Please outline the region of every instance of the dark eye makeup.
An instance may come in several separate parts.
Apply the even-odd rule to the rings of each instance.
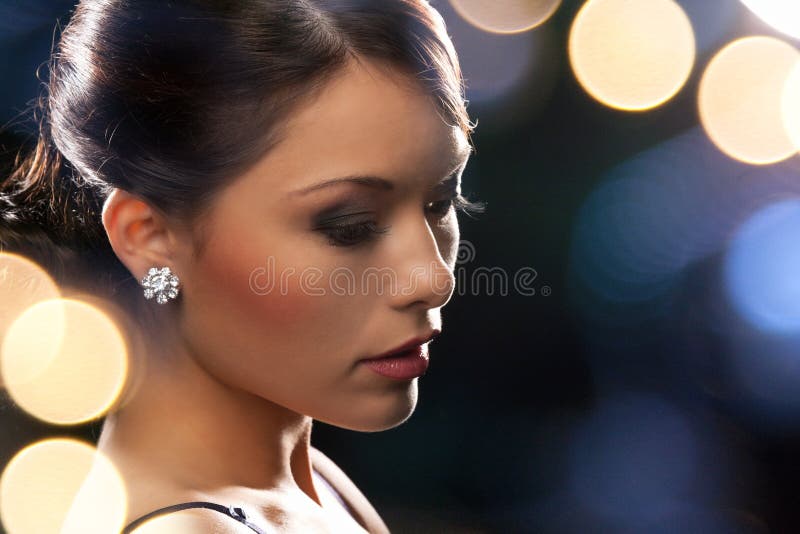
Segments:
[[[329,245],[339,247],[352,247],[370,242],[380,235],[388,232],[389,226],[382,227],[370,217],[374,216],[372,212],[362,212],[331,216],[324,216],[340,209],[340,205],[326,210],[318,218],[313,229],[328,238]],[[449,198],[428,203],[425,209],[436,218],[444,218],[453,209],[467,213],[482,212],[485,206],[483,202],[473,202],[456,193]]]

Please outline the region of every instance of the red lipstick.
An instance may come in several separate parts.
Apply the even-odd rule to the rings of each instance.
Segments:
[[[413,339],[396,348],[377,356],[361,360],[361,362],[377,373],[390,378],[401,380],[409,380],[424,375],[427,370],[429,361],[428,350],[428,343],[439,334],[440,330],[434,330],[430,335]]]

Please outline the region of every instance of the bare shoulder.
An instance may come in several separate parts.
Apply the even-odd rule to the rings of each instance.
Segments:
[[[310,446],[310,456],[312,465],[336,490],[348,504],[366,528],[370,534],[388,534],[389,530],[374,507],[353,482],[335,462],[317,448]]]
[[[200,532],[212,534],[253,534],[252,530],[245,525],[231,518],[212,510],[201,508],[190,508],[155,517],[133,530],[131,534],[196,534]]]

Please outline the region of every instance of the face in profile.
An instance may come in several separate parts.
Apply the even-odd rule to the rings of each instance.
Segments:
[[[399,380],[379,375],[358,361],[394,349],[412,339],[442,328],[441,309],[452,296],[459,227],[451,201],[460,191],[460,180],[470,148],[463,131],[444,122],[432,98],[400,71],[363,60],[351,63],[314,98],[293,113],[284,140],[220,193],[204,223],[204,247],[199,257],[178,259],[175,266],[183,284],[179,331],[200,364],[218,380],[283,407],[333,425],[363,431],[377,431],[399,425],[411,415],[417,402],[418,379]],[[434,353],[429,365],[438,365]]]

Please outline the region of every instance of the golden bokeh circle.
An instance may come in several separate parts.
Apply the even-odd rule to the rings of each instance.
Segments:
[[[88,532],[120,532],[127,515],[127,496],[122,477],[111,461],[90,444],[70,438],[54,438],[37,442],[24,448],[13,457],[0,476],[0,518],[7,534],[53,533],[68,534],[84,534]]]
[[[46,271],[35,262],[21,255],[0,250],[0,347],[2,347],[4,337],[7,330],[20,314],[33,304],[40,301],[60,297],[60,290],[56,283]],[[0,386],[3,385],[2,373],[0,373]]]
[[[33,416],[53,424],[78,424],[103,416],[118,398],[125,384],[128,372],[128,348],[122,332],[110,316],[98,307],[78,299],[68,298],[56,298],[34,303],[9,326],[0,355],[0,364],[9,395],[20,407]]]
[[[568,46],[569,60],[576,79],[589,95],[609,107],[629,111],[639,111],[654,108],[672,98],[686,83],[694,64],[696,52],[695,36],[689,18],[680,6],[672,0],[645,0],[634,2],[627,0],[588,0],[578,12],[570,29]]]
[[[544,23],[554,14],[561,4],[561,0],[450,0],[451,5],[460,16],[474,26],[489,33],[510,34],[528,31]]]
[[[751,36],[736,40],[721,49],[709,62],[700,81],[698,100],[698,109],[701,123],[710,138],[718,148],[732,158],[751,164],[771,164],[788,158],[797,152],[797,148],[786,129],[784,107],[784,94],[789,76],[800,60],[800,52],[786,42],[767,36]]]
[[[783,117],[783,122],[787,133],[795,146],[796,150],[800,151],[800,60],[793,69],[787,79],[783,92],[781,109]]]

